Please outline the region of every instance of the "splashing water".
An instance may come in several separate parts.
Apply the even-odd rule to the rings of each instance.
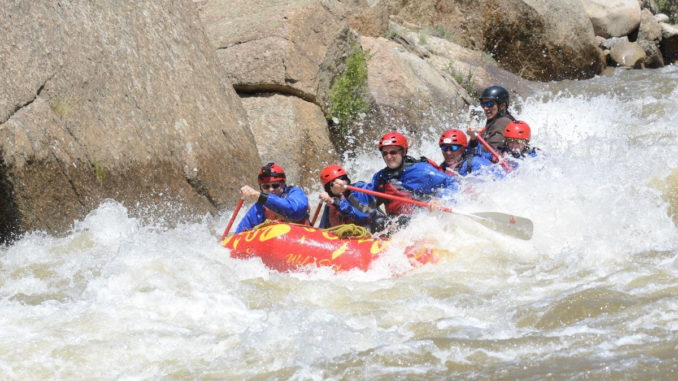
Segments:
[[[610,77],[552,83],[538,96],[518,100],[521,112],[515,116],[531,125],[534,143],[543,153],[500,182],[470,182],[473,191],[461,194],[452,206],[464,212],[495,211],[530,217],[536,227],[532,241],[521,241],[492,231],[456,214],[419,214],[410,226],[394,236],[394,241],[424,240],[444,253],[440,263],[411,270],[397,244],[367,272],[334,273],[326,268],[285,275],[266,269],[259,260],[233,260],[216,242],[231,213],[173,227],[143,222],[129,216],[124,207],[113,201],[102,204],[61,239],[35,231],[0,249],[0,373],[3,379],[353,379],[427,379],[434,378],[527,379],[620,378],[674,379],[678,378],[678,232],[670,213],[675,210],[678,132],[678,67],[648,71],[618,71]],[[353,180],[367,180],[384,165],[376,151],[345,162]],[[411,149],[411,153],[442,160],[436,144],[439,132],[456,125],[434,126],[426,143]]]

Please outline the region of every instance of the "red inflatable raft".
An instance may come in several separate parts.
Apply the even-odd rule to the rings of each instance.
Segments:
[[[331,267],[337,271],[344,271],[354,269],[367,270],[370,265],[390,244],[389,239],[361,238],[349,237],[344,239],[329,230],[288,223],[272,223],[260,225],[253,230],[239,233],[224,239],[221,243],[223,247],[230,249],[231,257],[236,258],[259,257],[266,266],[282,272],[297,270],[306,266],[322,266]],[[404,250],[413,265],[419,265],[438,261],[432,249],[410,246]]]

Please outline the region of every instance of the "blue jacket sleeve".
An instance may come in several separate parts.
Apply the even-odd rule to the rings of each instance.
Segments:
[[[459,190],[459,180],[445,173],[439,171],[428,163],[421,162],[412,165],[405,170],[401,176],[401,180],[404,186],[410,190],[426,194],[435,194],[442,197],[450,196]]]
[[[240,222],[235,232],[235,234],[239,233],[245,230],[249,230],[260,223],[264,222],[265,218],[265,211],[262,204],[256,203],[252,205],[245,216]]]
[[[265,206],[269,208],[273,211],[292,220],[298,220],[307,216],[309,206],[307,197],[301,188],[294,186],[289,186],[286,190],[287,194],[286,197],[280,197],[272,193],[268,194]]]
[[[344,215],[349,217],[360,224],[365,224],[370,222],[370,216],[362,212],[351,204],[347,199],[342,199],[339,205],[339,211]],[[360,204],[369,205],[373,198],[373,197],[364,193],[356,191],[351,191],[352,196],[357,200]],[[362,182],[358,182],[352,185],[358,188],[366,189],[369,185]]]

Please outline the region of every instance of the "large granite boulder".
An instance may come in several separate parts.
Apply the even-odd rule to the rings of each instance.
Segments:
[[[247,112],[251,127],[263,162],[273,161],[279,164],[285,169],[288,183],[300,186],[308,191],[319,190],[319,170],[329,164],[338,163],[340,159],[336,153],[332,144],[324,115],[318,106],[297,97],[279,94],[261,94],[241,98]]]
[[[423,59],[435,68],[445,77],[453,80],[460,84],[471,96],[470,103],[476,103],[478,97],[483,89],[496,84],[500,84],[509,90],[512,95],[518,95],[527,96],[533,94],[535,90],[535,84],[499,67],[497,63],[486,53],[465,48],[447,39],[425,34],[425,30],[413,30],[400,25],[394,22],[390,23],[391,38],[400,41],[408,41],[403,45],[407,47],[411,43],[417,47],[412,51],[419,51]]]
[[[466,111],[469,104],[473,102],[466,91],[449,76],[444,76],[417,54],[405,49],[402,45],[384,38],[361,37],[361,47],[371,53],[368,63],[368,91],[373,103],[373,112],[368,117],[363,131],[364,137],[357,139],[360,145],[372,148],[375,140],[384,133],[391,130],[397,130],[411,135],[416,143],[416,137],[432,128],[453,123],[462,112]]]
[[[482,0],[478,1],[454,0],[443,2],[431,0],[384,0],[391,13],[408,22],[424,26],[428,25],[443,29],[446,38],[464,47],[488,52],[502,67],[527,79],[540,80],[557,80],[569,78],[589,78],[601,72],[604,66],[604,58],[594,39],[593,28],[580,0]]]
[[[83,1],[65,2],[31,1],[8,1],[0,9],[0,22],[3,26],[3,38],[0,45],[0,172],[0,234],[5,239],[10,233],[36,229],[58,232],[69,228],[73,220],[83,216],[106,198],[117,199],[133,211],[146,206],[170,206],[182,213],[203,214],[225,205],[230,207],[238,197],[239,185],[254,180],[260,159],[240,101],[215,61],[212,50],[203,32],[192,1],[154,2],[118,1],[114,3]]]
[[[345,70],[345,62],[358,38],[348,25],[345,6],[334,0],[273,0],[263,1],[241,0],[204,0],[199,7],[199,13],[210,41],[215,48],[219,62],[227,73],[227,78],[239,93],[271,92],[294,95],[325,108],[332,80]]]
[[[630,34],[637,29],[640,23],[641,13],[641,6],[638,0],[581,0],[585,10],[589,17],[593,26],[596,35],[607,38],[625,36]]]

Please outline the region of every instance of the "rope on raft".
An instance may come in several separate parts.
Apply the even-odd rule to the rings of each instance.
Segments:
[[[343,224],[339,225],[325,229],[326,231],[331,232],[341,238],[371,238],[372,234],[364,227],[353,224]]]
[[[342,239],[351,238],[372,238],[372,234],[364,227],[358,225],[352,224],[343,224],[332,227],[324,229],[318,229],[333,233]],[[279,224],[281,221],[271,220],[268,219],[252,228],[252,230],[259,229],[272,224]]]

